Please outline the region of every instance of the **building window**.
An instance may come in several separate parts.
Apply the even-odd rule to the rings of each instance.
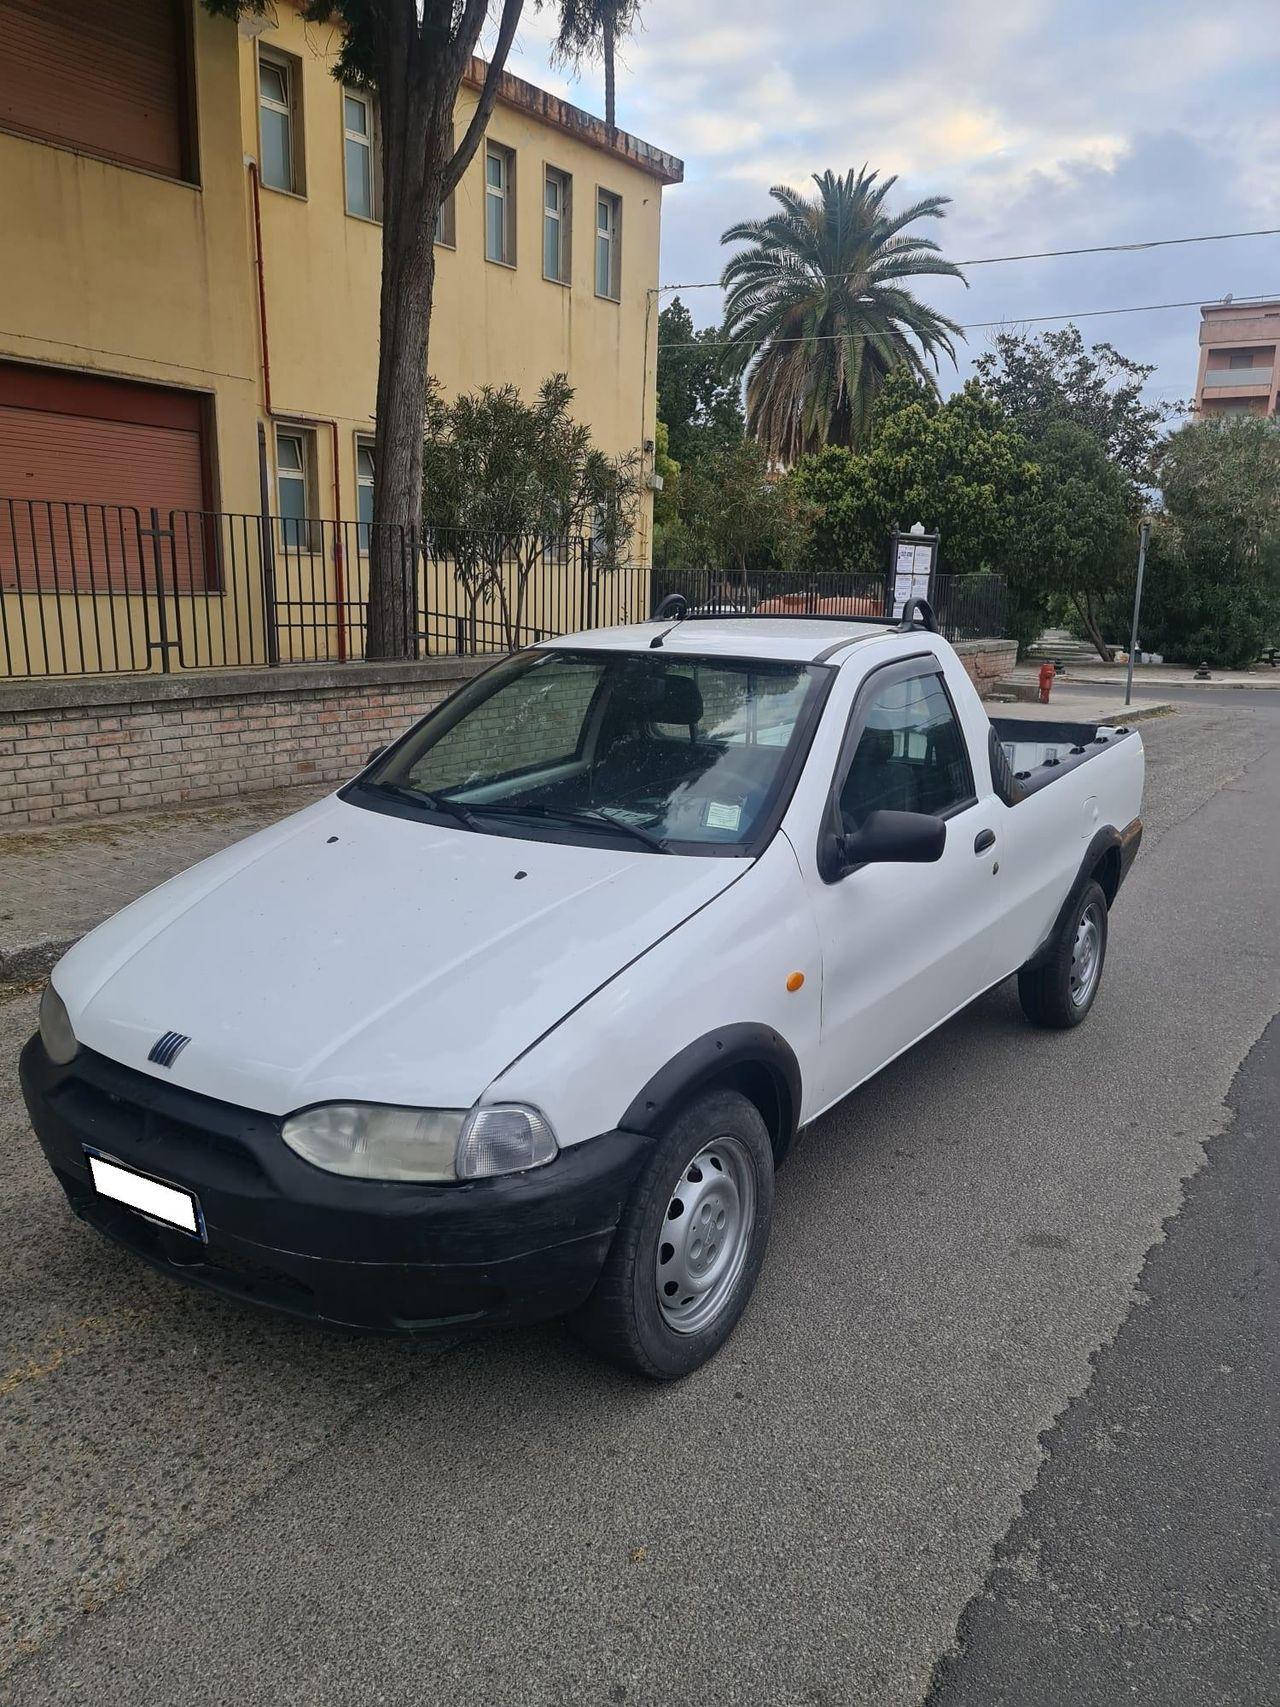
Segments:
[[[602,190],[597,193],[595,288],[597,296],[614,300],[620,299],[621,203],[620,197]]]
[[[356,442],[357,532],[359,552],[364,553],[368,551],[374,512],[374,440],[366,438],[358,438]]]
[[[259,52],[259,88],[260,175],[263,184],[275,189],[301,195],[305,189],[301,143],[301,119],[300,104],[301,76],[298,62],[285,54]]]
[[[456,246],[455,193],[451,190],[441,203],[437,212],[434,224],[433,233],[435,243],[452,248]],[[450,140],[450,155],[454,148],[454,137],[451,131]]]
[[[360,92],[343,89],[344,154],[346,211],[353,216],[372,220],[381,217],[376,106],[372,98]]]
[[[311,527],[310,520],[315,460],[313,435],[308,430],[279,428],[276,434],[277,498],[281,540],[284,550],[311,550]]]
[[[486,148],[485,253],[488,260],[506,265],[514,265],[515,255],[514,230],[514,206],[515,196],[514,173],[515,161],[513,152],[491,142]]]
[[[571,276],[570,226],[571,208],[571,177],[558,169],[547,167],[544,181],[543,252],[543,276],[550,281],[569,284]]]

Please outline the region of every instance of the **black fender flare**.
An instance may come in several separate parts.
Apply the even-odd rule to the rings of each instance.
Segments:
[[[802,1075],[794,1050],[773,1027],[760,1023],[741,1022],[714,1029],[686,1046],[652,1077],[626,1109],[618,1124],[620,1129],[646,1135],[656,1132],[702,1087],[744,1068],[765,1071],[774,1086],[778,1104],[773,1136],[776,1159],[780,1161],[797,1129],[802,1101]]]
[[[1105,826],[1097,831],[1091,839],[1075,877],[1049,931],[1025,965],[1027,969],[1034,969],[1044,964],[1082,890],[1099,866],[1113,851],[1117,853],[1116,878],[1107,898],[1109,908],[1137,849],[1135,845],[1126,860],[1126,837],[1133,831],[1131,825],[1123,837],[1113,826]],[[1137,839],[1141,839],[1140,823],[1137,829]]]

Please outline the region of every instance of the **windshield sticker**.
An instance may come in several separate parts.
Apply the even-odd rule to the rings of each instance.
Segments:
[[[736,832],[740,826],[742,814],[742,804],[708,801],[705,809],[704,820],[706,827]]]

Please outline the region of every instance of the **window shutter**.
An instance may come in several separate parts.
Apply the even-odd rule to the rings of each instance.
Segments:
[[[185,31],[176,0],[17,0],[0,0],[0,126],[177,177],[186,175],[185,122],[186,92]]]

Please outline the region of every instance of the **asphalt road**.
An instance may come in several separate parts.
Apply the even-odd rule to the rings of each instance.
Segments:
[[[1272,1707],[1280,1694],[1280,1585],[1276,1571],[1277,1484],[1280,1479],[1280,1359],[1275,1330],[1280,1318],[1280,1153],[1274,1122],[1280,1103],[1280,1023],[1277,1019],[1250,1053],[1229,1094],[1233,1122],[1208,1145],[1208,1164],[1189,1182],[1186,1204],[1144,1266],[1138,1308],[1099,1355],[1088,1394],[1073,1402],[1045,1441],[1049,1462],[997,1555],[983,1591],[961,1617],[958,1651],[941,1662],[928,1707],[1050,1707],[1057,1703],[1195,1704],[1202,1707]]]
[[[0,1492],[8,1515],[0,1586],[15,1702],[189,1703],[626,1703],[875,1704],[993,1700],[973,1667],[993,1640],[979,1619],[1002,1559],[1029,1557],[1026,1525],[1080,1505],[1082,1482],[1053,1494],[1057,1433],[1097,1405],[1108,1358],[1128,1346],[1162,1252],[1176,1250],[1185,1190],[1233,1119],[1227,1099],[1238,1068],[1280,1005],[1276,831],[1280,813],[1280,742],[1273,717],[1231,706],[1197,709],[1149,725],[1148,840],[1114,917],[1106,979],[1090,1023],[1069,1035],[1031,1032],[1009,986],[984,999],[808,1132],[780,1179],[774,1238],[755,1304],[720,1358],[686,1383],[657,1389],[599,1368],[553,1328],[437,1350],[323,1336],[172,1287],[73,1223],[37,1157],[12,1087],[12,1054],[34,1020],[33,995],[0,1006],[3,1117]],[[1112,1702],[1049,1641],[1035,1657],[1041,1701]],[[1098,1591],[1119,1596],[1144,1569],[1180,1570],[1186,1548],[1153,1561],[1137,1536]],[[1206,1621],[1230,1619],[1236,1604],[1211,1572],[1194,1590]],[[1237,1682],[1256,1679],[1265,1659],[1243,1634],[1229,1653]],[[1260,1348],[1239,1333],[1218,1361],[1237,1367]],[[1263,1080],[1256,1123],[1275,1120],[1274,1081]],[[1259,1497],[1226,1477],[1217,1503]],[[1150,1403],[1136,1362],[1125,1403]],[[1117,1499],[1143,1499],[1140,1478],[1114,1484]],[[1190,1486],[1198,1454],[1167,1460]],[[1205,1287],[1229,1286],[1228,1269],[1206,1265]],[[1078,1524],[1063,1531],[1073,1558],[1088,1539]]]

